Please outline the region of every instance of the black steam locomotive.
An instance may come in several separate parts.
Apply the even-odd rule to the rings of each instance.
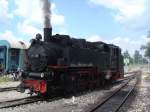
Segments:
[[[29,89],[31,93],[49,94],[50,93],[59,90],[65,93],[71,93],[75,92],[89,89],[93,89],[99,87],[105,83],[105,81],[113,81],[118,79],[123,78],[123,58],[121,54],[121,49],[117,46],[111,44],[107,44],[103,42],[89,42],[84,39],[78,39],[72,38],[68,35],[61,35],[57,34],[52,36],[52,28],[44,28],[44,41],[42,41],[42,36],[39,34],[37,34],[35,39],[32,40],[31,45],[27,52],[28,64],[27,68],[24,72],[22,76],[22,80],[21,87],[23,89]]]

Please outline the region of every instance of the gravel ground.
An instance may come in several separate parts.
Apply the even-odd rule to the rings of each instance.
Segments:
[[[120,112],[150,112],[150,79],[146,77],[149,77],[150,75],[150,74],[146,73],[148,72],[143,72],[142,77],[141,83],[139,83],[131,95],[127,100],[123,106],[120,110]]]
[[[0,92],[0,102],[12,100],[17,99],[28,97],[29,97],[29,94],[21,93],[14,90],[14,91]],[[1,111],[0,110],[0,112],[1,112]]]
[[[95,102],[96,102],[99,97],[102,97],[108,93],[108,92],[113,91],[119,87],[121,85],[115,85],[115,86],[110,89],[111,88],[108,88],[104,90],[99,90],[85,94],[79,96],[66,99],[65,98],[51,102],[45,102],[47,101],[41,102],[37,102],[33,104],[30,104],[17,107],[13,108],[1,109],[0,112],[80,112],[82,111],[90,105],[91,105]]]
[[[19,85],[21,83],[18,81],[13,81],[15,82],[11,81],[10,82],[0,83],[0,88],[13,87],[15,87]]]
[[[16,99],[27,97],[30,95],[27,94],[18,92],[14,90],[12,91],[0,92],[0,102],[5,101]],[[0,84],[0,88],[14,87],[16,87],[21,83],[18,81],[11,82],[13,81],[9,82],[2,83]]]

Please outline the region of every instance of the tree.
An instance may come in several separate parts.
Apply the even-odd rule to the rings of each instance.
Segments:
[[[145,58],[143,58],[143,64],[148,64],[148,60]]]
[[[149,41],[146,45],[142,45],[141,48],[141,49],[145,51],[145,55],[144,53],[145,57],[150,58],[150,43]]]
[[[149,41],[146,45],[142,45],[141,47],[142,48],[140,49],[145,51],[145,57],[149,58],[150,60],[150,43]],[[150,38],[150,31],[148,31],[147,38]]]
[[[124,59],[129,59],[129,64],[133,64],[133,59],[130,55],[127,49],[123,54]]]
[[[135,64],[143,64],[143,60],[144,60],[143,56],[140,54],[138,50],[136,50],[134,54],[134,60]]]
[[[148,31],[147,39],[148,38],[150,38],[150,31]]]

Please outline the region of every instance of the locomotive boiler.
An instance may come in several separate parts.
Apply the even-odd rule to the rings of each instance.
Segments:
[[[75,93],[79,91],[87,90],[97,88],[103,85],[106,81],[111,82],[121,78],[123,78],[123,58],[121,54],[121,49],[117,46],[111,44],[107,44],[103,42],[89,42],[84,39],[77,39],[73,38],[68,35],[61,35],[57,34],[52,36],[52,28],[44,28],[44,38],[43,42],[41,34],[37,34],[35,39],[32,39],[31,44],[27,52],[27,56],[28,64],[26,70],[23,72],[22,77],[21,90],[29,89],[31,94],[34,93],[45,95],[50,94],[55,91],[58,91],[66,94]]]

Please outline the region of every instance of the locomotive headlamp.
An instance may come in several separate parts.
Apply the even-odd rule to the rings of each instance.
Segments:
[[[41,73],[41,78],[43,78],[44,77],[44,73]]]

